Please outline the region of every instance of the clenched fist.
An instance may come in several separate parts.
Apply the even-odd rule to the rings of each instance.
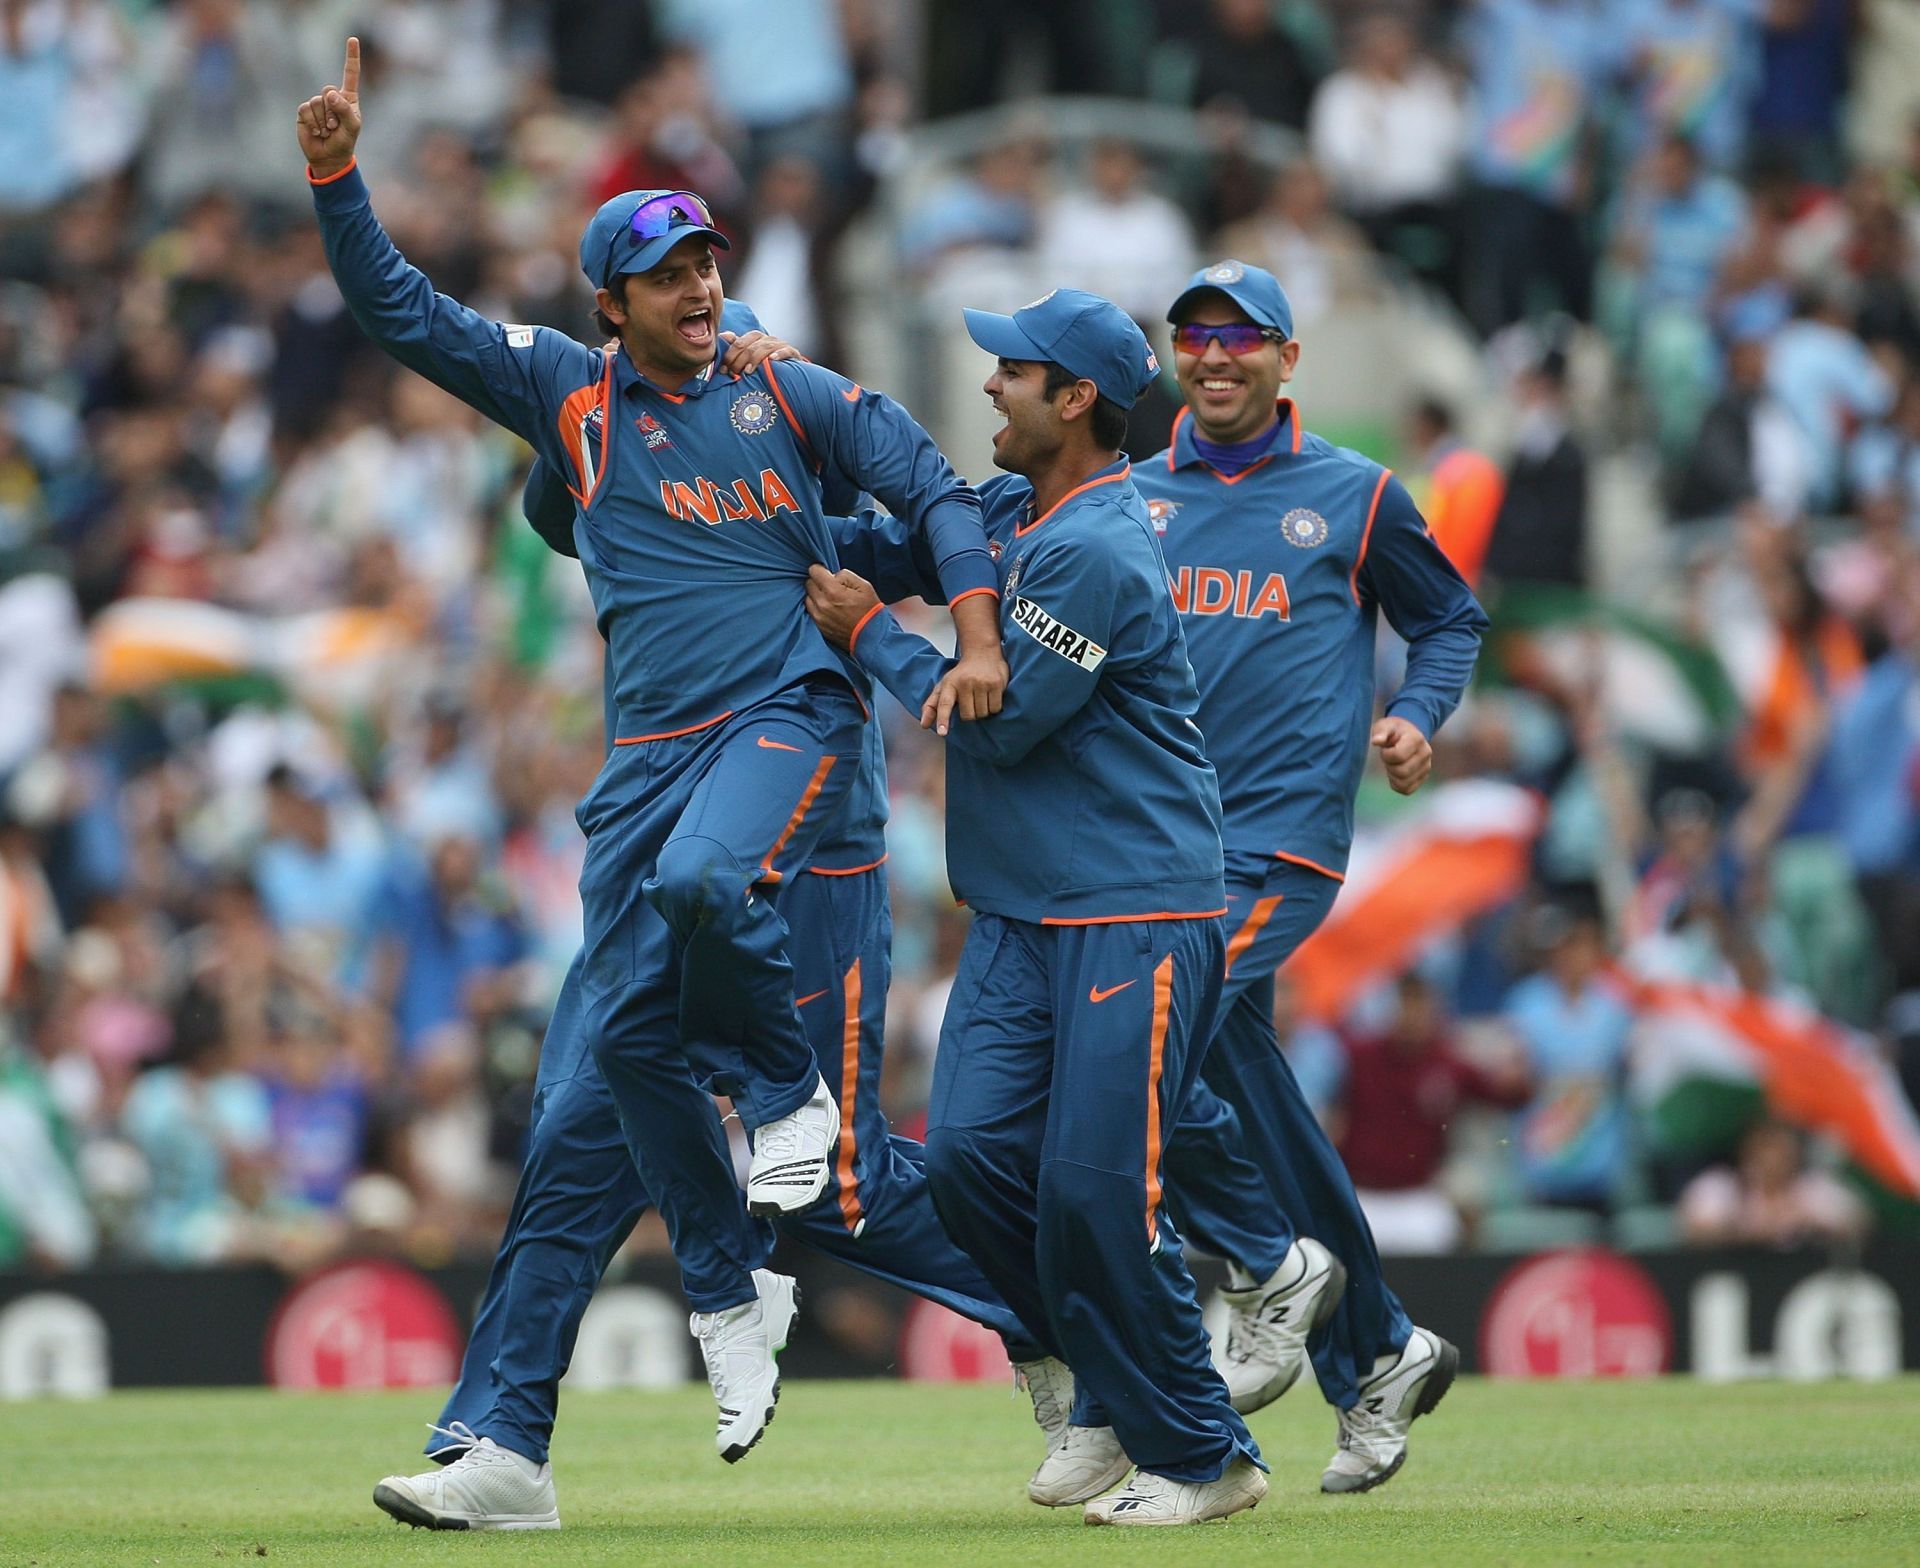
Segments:
[[[322,180],[341,172],[354,160],[354,151],[363,124],[359,103],[360,49],[358,37],[347,39],[341,86],[329,86],[300,106],[297,115],[297,136],[313,177]]]

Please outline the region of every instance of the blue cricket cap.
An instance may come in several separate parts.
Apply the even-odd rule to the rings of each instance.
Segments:
[[[1120,307],[1097,295],[1074,289],[1055,289],[1009,316],[973,309],[962,311],[973,343],[1000,359],[1057,363],[1075,377],[1092,381],[1100,394],[1123,408],[1132,408],[1158,374],[1159,364],[1142,330]]]
[[[1279,331],[1290,341],[1294,335],[1291,305],[1277,278],[1267,270],[1228,258],[1197,271],[1169,309],[1167,321],[1179,325],[1186,311],[1207,292],[1222,294],[1238,306],[1255,324]]]
[[[693,192],[668,190],[626,191],[606,201],[597,211],[582,234],[579,250],[580,269],[596,287],[608,287],[617,275],[646,271],[659,263],[673,247],[692,235],[706,235],[718,248],[731,249],[728,239],[714,224],[706,203]]]

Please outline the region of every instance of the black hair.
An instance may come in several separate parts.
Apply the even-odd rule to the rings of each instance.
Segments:
[[[620,330],[597,305],[592,312],[592,322],[602,341],[611,341],[620,338]],[[622,273],[610,280],[607,287],[624,305],[627,297],[627,278],[633,275]]]
[[[1127,411],[1107,396],[1097,393],[1091,413],[1090,431],[1101,450],[1118,451],[1124,449],[1128,430]],[[1055,362],[1045,362],[1044,396],[1050,401],[1060,392],[1082,379]]]

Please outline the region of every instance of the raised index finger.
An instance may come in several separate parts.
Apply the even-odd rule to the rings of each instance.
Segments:
[[[346,42],[342,82],[342,91],[349,102],[357,105],[358,87],[360,72],[360,43],[357,37],[350,36]]]

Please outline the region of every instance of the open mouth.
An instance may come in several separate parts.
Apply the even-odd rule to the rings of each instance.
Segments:
[[[1196,385],[1204,396],[1213,399],[1224,399],[1238,394],[1244,387],[1245,383],[1237,379],[1211,376],[1197,378]]]
[[[676,324],[677,333],[692,347],[710,347],[714,340],[713,315],[710,307],[702,307],[681,317]]]
[[[991,441],[996,446],[1005,435],[1010,427],[1010,417],[1005,405],[994,399],[991,404],[994,410],[1001,418],[1004,423],[992,434]]]

